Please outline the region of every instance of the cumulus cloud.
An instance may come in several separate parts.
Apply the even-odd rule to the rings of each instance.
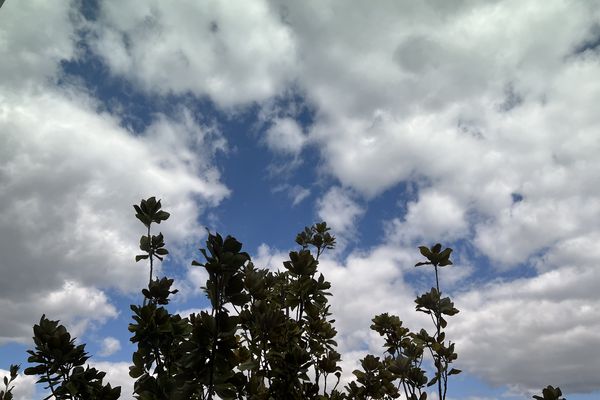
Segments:
[[[549,376],[569,392],[599,389],[591,373],[598,370],[596,289],[600,279],[594,270],[600,223],[598,141],[600,86],[600,56],[596,47],[600,9],[594,2],[535,1],[471,2],[402,2],[358,3],[349,8],[341,1],[202,3],[184,2],[180,9],[155,0],[150,2],[101,2],[99,20],[92,22],[93,48],[114,75],[128,79],[150,94],[188,94],[209,98],[223,108],[271,101],[294,85],[315,111],[311,127],[301,126],[287,113],[277,113],[263,139],[273,152],[298,157],[310,142],[321,154],[323,170],[339,182],[317,201],[318,214],[340,232],[351,232],[365,210],[356,199],[370,199],[403,182],[412,182],[419,192],[406,206],[406,213],[388,221],[386,242],[368,252],[354,251],[345,260],[322,259],[326,274],[333,282],[333,304],[345,356],[376,348],[377,339],[368,330],[371,316],[384,310],[412,316],[414,291],[401,265],[414,265],[413,241],[464,240],[497,267],[533,266],[539,276],[488,283],[484,288],[454,289],[460,311],[453,333],[466,368],[495,384],[516,383],[522,390],[546,385]],[[67,292],[64,279],[71,276],[73,287],[94,289],[116,285],[124,290],[143,281],[142,269],[129,268],[136,235],[135,221],[128,223],[130,212],[106,204],[130,204],[159,186],[174,222],[160,227],[179,244],[195,233],[203,208],[216,205],[229,194],[210,158],[224,143],[215,130],[198,124],[188,110],[171,117],[160,116],[138,137],[122,129],[115,117],[95,113],[94,101],[79,93],[51,90],[41,94],[32,88],[56,77],[59,60],[76,56],[72,38],[76,23],[68,6],[25,5],[18,9],[9,1],[0,14],[0,51],[3,62],[0,101],[0,220],[2,270],[11,272],[12,283],[0,287],[15,307],[34,308],[24,289],[46,288],[46,294]],[[256,257],[266,266],[279,265],[287,256],[263,244]],[[190,281],[204,283],[202,272],[189,270]],[[37,12],[41,26],[22,23]],[[291,201],[301,203],[306,193],[299,188]],[[99,301],[97,306],[110,311],[110,303]],[[30,330],[29,320],[14,317]],[[20,337],[17,329],[2,336]],[[154,149],[168,147],[168,156]],[[418,327],[419,319],[406,321]],[[494,356],[502,348],[502,360]]]
[[[466,211],[461,203],[447,194],[432,190],[424,190],[420,191],[418,201],[409,202],[404,220],[394,219],[388,227],[388,241],[412,243],[416,240],[430,242],[442,239],[447,242],[466,236],[468,228],[468,222],[466,218]]]
[[[600,304],[588,289],[588,282],[600,283],[600,277],[592,270],[582,270],[575,268],[566,268],[542,274],[535,278],[492,284],[481,290],[474,290],[456,298],[457,305],[461,310],[454,326],[450,328],[450,332],[457,342],[462,365],[470,371],[497,385],[510,383],[522,391],[536,390],[552,381],[567,393],[590,392],[597,389],[597,372],[600,368],[598,350],[600,343],[597,333],[600,326],[597,310]]]
[[[47,79],[59,71],[59,61],[72,58],[76,53],[72,38],[76,31],[72,2],[66,1],[54,4],[43,1],[32,1],[27,3],[13,2],[8,2],[3,6],[0,15],[0,54],[3,60],[0,66],[0,87],[5,90],[17,87],[33,86],[41,80]]]
[[[516,15],[509,2],[477,4],[467,2],[434,10],[429,3],[412,4],[384,3],[375,9],[366,4],[353,7],[338,7],[333,2],[327,6],[337,11],[315,13],[314,7],[296,4],[285,7],[300,50],[304,55],[301,79],[309,100],[318,106],[318,116],[310,132],[311,140],[319,143],[328,171],[346,186],[372,197],[400,182],[415,181],[424,192],[410,207],[410,219],[430,208],[432,192],[445,197],[451,218],[461,217],[450,236],[472,238],[480,251],[503,264],[513,265],[581,229],[584,220],[597,218],[595,185],[591,183],[600,165],[591,161],[598,146],[594,132],[600,122],[594,106],[597,102],[598,52],[575,53],[575,49],[592,35],[600,10],[588,4],[574,6],[557,0],[540,10],[534,2],[526,3]],[[522,203],[512,204],[512,193],[523,195]]]
[[[284,269],[283,262],[289,260],[289,252],[286,252],[275,249],[264,243],[262,243],[257,249],[256,254],[252,255],[252,261],[257,268],[266,268],[273,271],[282,270]]]
[[[42,95],[1,96],[0,101],[1,156],[0,161],[0,200],[0,230],[4,233],[0,246],[3,256],[1,268],[12,279],[3,281],[2,294],[13,301],[25,300],[27,293],[59,287],[68,279],[89,286],[116,287],[125,291],[135,290],[144,282],[145,269],[131,263],[140,231],[129,207],[143,198],[155,194],[164,199],[164,207],[173,213],[173,220],[159,227],[173,245],[185,242],[201,232],[196,220],[203,207],[215,205],[228,194],[228,189],[219,182],[219,172],[210,166],[208,161],[193,151],[194,147],[211,140],[204,136],[202,128],[183,116],[180,121],[159,117],[148,129],[145,135],[136,137],[119,127],[118,121],[108,115],[96,114],[85,97],[71,94],[73,98],[51,90]]]
[[[11,386],[15,385],[12,393],[14,397],[14,400],[29,400],[33,399],[36,393],[36,388],[35,383],[38,377],[25,375],[20,373],[15,380]],[[10,377],[10,372],[2,369],[0,369],[0,377]]]
[[[292,80],[295,70],[296,50],[292,32],[266,1],[224,3],[217,1],[197,3],[189,0],[176,7],[157,0],[153,1],[134,1],[124,5],[119,2],[102,2],[100,6],[100,17],[94,26],[97,37],[93,47],[110,67],[112,72],[136,82],[147,91],[161,93],[193,93],[199,96],[208,96],[219,104],[226,107],[267,99],[283,90]]]
[[[326,7],[337,12],[315,12],[315,6],[288,5],[289,19],[304,58],[301,82],[319,111],[309,137],[320,149],[328,171],[345,186],[371,198],[402,182],[415,181],[419,196],[407,204],[406,214],[389,222],[386,241],[403,247],[417,240],[468,240],[496,266],[504,268],[530,263],[541,272],[541,276],[497,283],[483,289],[475,288],[458,298],[460,325],[451,336],[459,341],[460,360],[470,371],[497,385],[515,383],[523,390],[545,386],[548,379],[574,393],[599,389],[592,376],[597,369],[596,339],[593,334],[600,319],[588,295],[599,282],[592,269],[597,260],[572,265],[599,234],[598,185],[593,183],[600,167],[594,155],[600,144],[595,133],[600,125],[597,111],[600,57],[595,49],[576,54],[577,47],[591,39],[600,14],[597,5],[551,2],[541,10],[534,2],[520,3],[520,12],[515,13],[512,2],[480,3],[464,2],[434,9],[429,3],[402,4],[389,2],[373,8],[366,4],[349,8],[330,3]],[[361,323],[337,307],[339,325],[350,332],[367,323],[366,312]],[[363,302],[379,302],[376,295]],[[547,365],[563,365],[549,372]],[[387,298],[394,289],[381,290]],[[349,294],[360,291],[348,287]]]
[[[202,233],[198,220],[204,209],[216,205],[229,194],[229,189],[220,182],[220,173],[212,164],[212,155],[222,147],[224,140],[213,127],[200,125],[184,107],[170,116],[156,114],[145,131],[135,135],[123,128],[116,116],[98,112],[99,103],[75,86],[55,86],[60,61],[75,56],[74,33],[78,14],[67,1],[52,7],[43,3],[20,6],[9,2],[0,14],[0,56],[3,60],[0,102],[0,246],[0,270],[6,278],[0,284],[3,319],[12,321],[0,330],[2,341],[13,340],[22,341],[29,337],[32,325],[44,311],[51,318],[63,320],[74,332],[81,333],[91,321],[101,322],[117,314],[104,292],[105,288],[116,288],[124,292],[136,291],[145,281],[146,270],[133,262],[140,230],[139,223],[133,218],[131,205],[152,194],[162,198],[164,207],[173,213],[172,219],[159,227],[167,236],[167,243],[175,258],[194,236]],[[31,18],[39,19],[39,24],[24,23]]]
[[[73,336],[80,336],[91,323],[103,323],[109,318],[117,317],[117,311],[104,292],[91,286],[84,286],[74,281],[65,281],[60,287],[56,288],[48,284],[46,288],[40,288],[30,292],[27,285],[20,287],[23,293],[17,294],[12,291],[13,295],[0,297],[0,320],[13,322],[9,324],[4,324],[0,336],[0,343],[3,344],[9,341],[17,341],[26,343],[32,334],[32,326],[38,322],[43,312],[49,319],[61,321]],[[12,272],[7,269],[7,274]]]
[[[98,354],[104,357],[109,356],[115,353],[121,349],[121,344],[119,340],[113,337],[105,337],[101,342],[101,348]]]
[[[364,214],[365,209],[358,204],[354,199],[351,191],[337,186],[328,190],[317,202],[317,212],[320,219],[326,222],[332,229],[337,239],[338,245],[343,247],[351,239],[355,237],[356,233],[356,221]]]
[[[297,155],[302,149],[306,141],[306,138],[297,122],[290,118],[282,118],[274,121],[272,126],[266,131],[266,144],[272,151],[287,154]]]
[[[89,363],[90,366],[107,373],[104,379],[104,383],[110,383],[112,387],[121,386],[121,393],[120,400],[133,400],[133,389],[135,380],[129,376],[129,368],[131,364],[128,362],[105,362],[107,361],[99,362],[95,361]]]

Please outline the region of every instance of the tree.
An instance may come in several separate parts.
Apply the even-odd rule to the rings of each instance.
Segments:
[[[434,267],[435,287],[415,299],[416,311],[430,315],[435,331],[411,332],[397,316],[384,313],[373,317],[371,328],[384,338],[384,352],[381,357],[368,355],[360,361],[362,370],[353,371],[355,379],[343,388],[339,388],[341,373],[341,356],[336,350],[336,331],[328,303],[330,284],[319,270],[319,258],[325,251],[334,248],[336,241],[325,221],[306,228],[295,237],[300,249],[290,252],[283,271],[275,272],[255,267],[239,241],[232,237],[209,233],[205,248],[200,249],[201,261],[193,261],[192,265],[206,270],[208,278],[203,289],[210,301],[210,310],[184,317],[170,313],[166,307],[177,290],[171,290],[173,279],[154,277],[154,261],[162,261],[168,253],[162,233],[152,235],[152,226],[168,219],[170,214],[162,209],[161,201],[151,197],[134,206],[136,216],[145,226],[147,233],[140,238],[140,254],[135,257],[136,261],[147,260],[149,268],[149,286],[142,290],[142,305],[132,305],[133,321],[129,326],[132,342],[137,344],[129,374],[135,379],[134,396],[141,400],[217,399],[393,399],[401,397],[411,400],[427,400],[426,387],[436,385],[438,399],[446,399],[449,377],[462,371],[450,367],[457,358],[454,343],[446,340],[447,318],[459,312],[449,297],[442,297],[439,282],[439,269],[451,264],[452,249],[436,244],[431,247],[421,246],[419,250],[426,260],[415,265]],[[29,362],[38,364],[25,370],[25,374],[41,376],[37,382],[46,384],[51,393],[47,398],[67,399],[112,400],[120,397],[120,388],[102,384],[104,373],[83,365],[89,358],[82,345],[76,345],[64,326],[43,316],[34,328],[35,350],[29,350]],[[11,366],[10,379],[4,378],[5,390],[0,393],[0,400],[12,400],[12,383],[17,376],[18,366]],[[536,400],[561,400],[561,389],[548,386]],[[432,357],[433,375],[430,379],[422,365],[426,354]]]

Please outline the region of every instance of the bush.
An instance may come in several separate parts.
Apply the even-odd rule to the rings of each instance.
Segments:
[[[146,234],[140,238],[141,254],[135,257],[136,261],[147,260],[149,267],[148,287],[142,290],[143,305],[132,305],[133,321],[129,326],[132,342],[138,345],[133,355],[130,376],[135,379],[134,395],[139,400],[217,399],[392,399],[402,397],[411,400],[427,400],[426,387],[435,386],[439,400],[446,398],[449,377],[462,371],[451,366],[457,358],[454,343],[446,339],[447,319],[459,312],[449,297],[442,297],[438,276],[441,268],[451,264],[451,249],[438,244],[431,247],[422,246],[418,249],[425,260],[417,263],[416,267],[429,266],[435,271],[435,287],[415,299],[417,311],[430,315],[434,328],[431,333],[424,329],[414,333],[404,327],[399,317],[385,313],[375,316],[371,328],[383,337],[385,352],[379,357],[368,355],[360,361],[362,369],[353,371],[355,379],[340,389],[341,357],[336,350],[336,332],[328,303],[330,284],[318,269],[320,255],[335,246],[335,239],[325,221],[306,228],[295,237],[300,249],[290,252],[283,271],[273,272],[255,267],[247,253],[242,251],[242,244],[232,237],[209,234],[201,261],[193,261],[192,265],[205,269],[208,275],[204,290],[210,302],[210,310],[184,317],[169,312],[165,307],[177,290],[171,290],[173,279],[153,277],[154,264],[168,254],[162,234],[152,235],[151,227],[169,218],[169,213],[162,210],[161,202],[152,197],[134,206],[136,217],[146,226]],[[89,357],[83,345],[76,345],[65,327],[44,317],[33,327],[35,350],[29,350],[28,362],[37,364],[24,370],[24,374],[40,376],[37,382],[45,385],[55,399],[114,400],[120,397],[120,388],[102,384],[105,373],[83,366]],[[9,378],[4,378],[5,390],[0,393],[0,400],[12,399],[12,385],[19,367],[12,365]],[[558,400],[563,393],[549,385],[536,400]],[[430,379],[422,366],[425,354],[433,361],[433,372]]]

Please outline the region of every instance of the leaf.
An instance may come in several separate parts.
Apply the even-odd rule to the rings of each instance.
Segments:
[[[429,387],[435,384],[438,380],[438,376],[436,376],[430,380],[427,384],[428,388]]]
[[[419,251],[420,249],[421,254],[427,258],[430,258],[432,254],[429,248],[425,246],[419,246]]]
[[[147,254],[145,255],[136,255],[135,260],[137,262],[138,262],[143,259],[148,259],[149,256]]]
[[[462,370],[453,368],[449,371],[448,375],[456,375],[462,372]]]
[[[170,216],[170,213],[163,211],[158,211],[155,215],[155,220],[158,224],[161,221],[167,220]]]

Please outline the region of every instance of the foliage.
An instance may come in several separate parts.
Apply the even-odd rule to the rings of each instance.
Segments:
[[[534,395],[533,398],[537,400],[564,400],[566,399],[559,397],[563,395],[559,387],[555,388],[554,387],[549,385],[545,388],[544,388],[542,392],[542,396]]]
[[[46,389],[50,389],[52,396],[56,399],[99,400],[115,400],[120,398],[121,387],[112,388],[110,384],[103,385],[104,373],[88,366],[83,367],[89,357],[85,351],[85,344],[75,345],[75,341],[63,325],[59,325],[57,321],[52,321],[42,315],[39,324],[33,326],[35,350],[27,350],[30,355],[28,362],[38,364],[24,370],[25,375],[36,375],[40,376],[37,382],[47,384]]]
[[[10,377],[3,377],[4,390],[0,390],[0,400],[12,400],[13,398],[12,390],[14,389],[14,385],[11,385],[12,383],[17,377],[20,366],[18,365],[10,365],[9,371]]]
[[[132,305],[131,341],[137,344],[129,374],[135,379],[134,396],[139,400],[286,399],[394,399],[402,396],[409,400],[427,400],[427,387],[436,385],[438,399],[446,399],[449,377],[462,371],[451,366],[457,358],[454,342],[446,340],[447,319],[459,312],[449,297],[443,297],[439,283],[439,269],[450,264],[451,248],[442,249],[442,244],[418,247],[425,260],[415,266],[431,266],[435,273],[435,287],[415,299],[416,311],[430,315],[434,330],[430,333],[424,329],[412,333],[397,316],[384,313],[373,317],[371,328],[384,339],[384,351],[380,356],[368,355],[360,361],[361,369],[353,371],[354,377],[343,389],[339,387],[341,378],[340,355],[336,350],[336,331],[328,303],[330,284],[319,271],[319,258],[325,251],[335,248],[335,239],[325,221],[306,228],[295,237],[300,250],[290,252],[282,272],[256,268],[240,242],[230,236],[209,233],[205,248],[200,249],[201,260],[192,262],[193,266],[205,269],[208,278],[203,289],[210,303],[209,309],[184,317],[170,313],[166,307],[177,290],[171,290],[174,279],[154,277],[154,262],[169,254],[162,233],[152,234],[152,226],[168,219],[170,214],[162,209],[161,201],[151,197],[134,206],[136,216],[145,226],[147,233],[140,238],[140,254],[135,257],[136,261],[147,260],[149,267],[149,286],[142,290],[143,305]],[[42,316],[39,325],[34,326],[35,351],[30,350],[29,362],[38,364],[25,370],[25,374],[41,376],[37,382],[47,384],[55,399],[118,399],[121,390],[102,383],[104,373],[84,365],[88,358],[83,345],[77,345],[63,326]],[[11,366],[11,378],[4,378],[5,390],[0,393],[0,400],[12,400],[11,384],[17,376],[18,366]],[[538,400],[562,400],[560,389],[548,386]],[[425,355],[431,356],[433,375],[429,378],[423,364]]]

